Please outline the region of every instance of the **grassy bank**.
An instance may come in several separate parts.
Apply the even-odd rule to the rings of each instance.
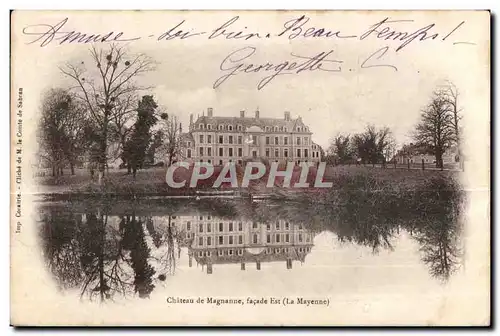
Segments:
[[[95,194],[108,193],[126,196],[155,195],[195,195],[195,188],[185,188],[177,189],[169,187],[165,181],[165,168],[151,168],[144,170],[140,170],[135,178],[123,170],[111,170],[106,174],[104,185],[98,186],[96,179],[92,180],[86,170],[77,170],[75,175],[65,175],[57,177],[38,177],[38,183],[49,193]],[[440,177],[456,179],[458,173],[449,171],[393,169],[385,169],[377,167],[361,166],[330,166],[326,169],[323,181],[333,183],[333,189],[342,189],[345,183],[354,178],[357,189],[385,192],[397,192],[418,187],[433,178]],[[249,190],[241,189],[255,193],[274,193],[281,196],[290,197],[306,193],[319,194],[328,193],[328,189],[322,188],[282,188],[283,178],[278,178],[274,188],[266,188],[267,174],[259,180],[251,183]],[[197,189],[211,190],[217,175],[217,172],[213,177],[197,185]],[[310,185],[314,184],[315,174],[313,170],[307,178]],[[292,187],[299,177],[300,170],[296,170],[292,178]],[[231,187],[227,182],[218,189],[226,190],[239,189]],[[241,185],[242,172],[238,171],[238,184]],[[176,180],[189,179],[189,175],[175,178]]]

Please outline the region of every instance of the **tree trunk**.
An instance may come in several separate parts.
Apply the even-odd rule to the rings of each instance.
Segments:
[[[127,162],[127,174],[131,174],[132,169],[130,163]]]
[[[135,165],[133,168],[133,178],[136,179],[137,168]]]
[[[64,174],[64,172],[63,167],[60,167],[60,175],[63,176]]]
[[[443,170],[443,163],[442,152],[438,150],[437,152],[436,150],[436,168],[441,168],[439,169]]]
[[[56,166],[54,162],[52,165],[52,176],[55,177],[56,175]]]
[[[72,162],[70,162],[71,175],[75,175],[74,163]]]

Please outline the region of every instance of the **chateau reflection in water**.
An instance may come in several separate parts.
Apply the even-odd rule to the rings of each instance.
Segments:
[[[193,257],[200,265],[206,265],[207,274],[212,274],[215,264],[241,264],[241,270],[245,270],[247,263],[255,263],[257,271],[261,269],[261,263],[270,262],[283,262],[287,269],[291,269],[294,261],[304,262],[306,255],[310,252],[313,245],[313,233],[305,229],[303,224],[292,224],[287,221],[279,219],[272,222],[264,223],[253,221],[244,221],[224,220],[220,218],[209,216],[184,216],[180,218],[182,230],[186,232],[186,241],[189,251],[189,264],[191,268]]]

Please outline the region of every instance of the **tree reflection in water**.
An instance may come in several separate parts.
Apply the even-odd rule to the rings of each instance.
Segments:
[[[194,215],[201,212],[215,217],[268,223],[281,219],[294,224],[302,224],[311,232],[329,231],[334,233],[340,241],[370,247],[374,253],[382,249],[392,250],[394,241],[398,238],[401,231],[406,231],[419,244],[422,262],[427,265],[431,276],[445,281],[459,268],[461,257],[461,217],[463,192],[453,180],[439,177],[426,182],[414,190],[394,192],[365,177],[345,178],[332,192],[294,199],[289,198],[261,203],[231,200],[203,201],[174,205],[172,201],[162,201],[156,205],[149,199],[146,204],[129,202],[116,208],[115,204],[104,203],[93,207],[85,205],[81,211],[74,203],[69,210],[51,206],[43,207],[41,236],[44,256],[50,270],[62,290],[78,289],[82,298],[86,296],[92,300],[112,300],[117,295],[147,298],[158,284],[174,274],[182,246],[187,246],[195,237],[188,237],[182,227],[174,224],[180,220],[175,215],[180,213]]]
[[[61,290],[79,289],[81,298],[86,296],[91,300],[97,299],[102,302],[106,300],[113,300],[116,294],[127,296],[136,294],[141,298],[147,298],[155,287],[155,275],[159,273],[151,264],[151,260],[156,260],[161,273],[156,279],[165,281],[166,275],[175,273],[175,248],[178,236],[169,224],[162,235],[155,229],[151,217],[138,217],[133,213],[121,216],[109,216],[104,206],[102,211],[82,213],[74,213],[58,209],[45,209],[42,218],[43,224],[41,234],[42,250],[49,269],[55,277]],[[156,249],[166,245],[166,251],[162,256],[151,256],[151,249],[147,243],[147,235],[151,238]],[[172,220],[168,215],[167,220]]]

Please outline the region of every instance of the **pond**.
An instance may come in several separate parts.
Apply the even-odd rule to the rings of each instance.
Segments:
[[[256,295],[313,295],[319,297],[342,295],[373,295],[396,291],[419,293],[439,288],[461,267],[462,253],[461,231],[456,195],[439,188],[420,194],[402,195],[378,195],[375,191],[345,190],[321,200],[293,199],[269,200],[259,202],[243,199],[174,200],[166,198],[129,200],[108,198],[85,200],[42,202],[38,208],[37,222],[43,259],[58,288],[63,292],[87,300],[106,302],[122,298],[145,299],[158,295],[174,301],[186,296],[209,295],[221,297],[249,293]]]

